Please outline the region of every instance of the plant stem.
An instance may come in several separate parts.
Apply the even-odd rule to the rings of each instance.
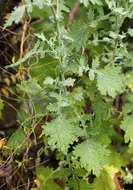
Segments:
[[[56,3],[56,17],[58,21],[59,16],[59,12],[60,4],[60,0],[57,0]]]
[[[59,12],[60,6],[60,0],[57,0],[56,3],[56,13],[54,7],[51,7],[52,14],[53,14],[56,25],[57,33],[57,37],[59,44],[59,46],[62,46],[62,39],[60,31],[59,18],[59,14],[60,10]],[[61,80],[62,81],[66,80],[65,79],[64,72],[62,66],[63,61],[63,57],[59,55],[59,69]],[[64,86],[63,91],[61,88],[61,91],[65,92],[66,90]]]

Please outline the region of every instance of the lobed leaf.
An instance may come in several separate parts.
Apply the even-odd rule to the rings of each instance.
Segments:
[[[72,43],[70,48],[75,48],[76,50],[80,50],[80,48],[85,47],[88,37],[88,26],[86,24],[82,23],[82,24],[78,22],[74,22],[76,23],[72,24],[71,31],[70,29],[69,36],[72,40],[73,38],[73,43]]]
[[[109,95],[114,98],[118,93],[122,93],[124,90],[124,77],[122,73],[121,74],[121,69],[119,67],[109,66],[107,65],[105,68],[97,71],[97,86],[100,91],[102,95]]]
[[[92,170],[95,175],[99,176],[101,170],[103,165],[105,165],[107,162],[107,157],[109,154],[109,150],[106,149],[103,145],[98,142],[97,142],[92,139],[87,140],[89,141],[85,141],[75,147],[75,151],[74,149],[73,153],[76,158],[80,158],[81,166],[90,171]]]
[[[78,140],[78,136],[80,135],[82,130],[78,127],[71,121],[64,118],[60,116],[59,117],[53,120],[49,123],[48,123],[42,127],[43,129],[43,134],[47,136],[48,138],[48,142],[50,146],[55,147],[61,151],[65,154],[66,154],[70,145],[74,143],[74,141],[76,141]]]
[[[23,16],[24,15],[26,6],[24,5],[20,5],[22,6],[17,7],[16,6],[10,15],[11,16],[7,19],[5,24],[4,25],[4,29],[9,26],[14,22],[17,24],[19,23]]]
[[[121,130],[122,128],[125,132],[125,136],[124,136],[126,144],[127,143],[130,141],[130,147],[133,147],[133,116],[131,115],[129,115],[125,117],[121,124]]]

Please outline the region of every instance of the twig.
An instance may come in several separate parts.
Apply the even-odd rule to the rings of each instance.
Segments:
[[[120,96],[116,96],[115,105],[115,106],[118,112],[120,109]]]
[[[4,100],[3,99],[4,103],[5,103],[10,107],[17,113],[18,111],[13,105],[8,102]]]
[[[5,30],[14,35],[19,35],[19,34],[10,30],[6,28],[4,30]],[[3,30],[3,28],[1,25],[0,28],[1,29]],[[7,34],[8,36],[8,33]]]
[[[23,54],[23,49],[25,38],[26,31],[27,27],[27,23],[26,20],[23,26],[23,31],[21,40],[20,51],[20,58],[22,58]]]
[[[117,178],[120,178],[120,172],[117,173],[116,172],[113,180],[115,184],[117,190],[122,190],[123,189],[122,185],[122,181]]]
[[[70,13],[69,12],[69,16],[67,24],[67,29],[69,32],[69,29],[70,23],[71,25],[77,11],[81,5],[81,2],[78,0],[74,5],[74,6]]]

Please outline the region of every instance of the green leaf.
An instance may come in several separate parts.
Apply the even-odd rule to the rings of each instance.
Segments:
[[[103,5],[102,4],[101,0],[90,0],[91,3],[95,5],[95,4],[99,5]]]
[[[78,72],[79,76],[83,76],[83,72],[85,72],[89,70],[88,63],[88,57],[84,55],[81,55],[79,62],[79,74]]]
[[[36,172],[35,172],[37,176],[37,178],[40,182],[40,188],[38,189],[42,190],[46,189],[44,190],[54,190],[52,189],[57,190],[58,190],[62,189],[54,182],[54,174],[57,172],[55,171],[51,168],[45,167],[47,168],[40,166],[36,168]]]
[[[70,12],[70,10],[65,4],[65,0],[62,0],[60,3],[60,12],[63,11],[64,11],[68,13]]]
[[[89,4],[89,0],[81,0],[79,1],[84,4],[85,7],[86,5],[86,8]]]
[[[109,145],[111,142],[111,137],[115,135],[115,132],[113,128],[112,127],[112,126],[109,121],[104,121],[104,119],[100,120],[99,119],[99,123],[98,120],[94,120],[93,125],[89,125],[87,128],[87,131],[90,138],[94,138],[92,139],[95,140],[99,142],[104,145]]]
[[[42,49],[43,49],[43,45],[45,44],[43,44],[39,41],[38,40],[34,46],[34,48],[27,52],[23,58],[19,59],[16,63],[9,65],[5,66],[7,67],[5,68],[16,67],[27,60],[31,57],[35,55],[39,55],[38,56],[40,55],[42,59],[44,57],[45,53]]]
[[[59,117],[54,120],[53,120],[49,123],[48,123],[42,127],[43,129],[43,134],[47,136],[48,136],[48,142],[50,146],[55,147],[61,151],[65,154],[66,154],[70,144],[73,144],[75,140],[76,141],[78,140],[78,136],[80,135],[82,130],[78,127],[76,127],[74,123],[69,120],[66,119],[61,117]]]
[[[125,132],[124,139],[125,137],[125,141],[127,144],[130,140],[130,142],[129,146],[132,147],[133,147],[133,115],[128,115],[130,116],[126,116],[122,122],[121,125],[121,130],[122,128]]]
[[[27,93],[28,94],[33,95],[34,96],[38,94],[39,96],[39,92],[40,93],[42,89],[40,85],[38,84],[37,80],[33,78],[33,79],[28,80],[23,82],[23,84],[22,85],[18,85],[20,89]]]
[[[40,82],[38,83],[43,83],[44,81],[44,79],[51,77],[52,79],[55,78],[55,77],[57,73],[57,61],[52,58],[53,57],[47,56],[45,58],[41,59],[40,58],[38,64],[36,64],[32,66],[31,67],[30,72],[31,70],[31,76],[35,78]]]
[[[82,24],[78,22],[74,22],[74,24],[72,24],[71,29],[69,33],[69,37],[73,39],[73,41],[70,47],[71,48],[75,48],[76,50],[80,50],[80,48],[85,47],[88,37],[88,26],[86,24],[82,23]]]
[[[80,180],[76,179],[70,179],[68,182],[68,186],[71,188],[69,189],[78,190],[80,189],[81,190],[89,190],[90,185],[85,181],[81,179]]]
[[[93,184],[91,185],[90,185],[89,189],[92,190],[116,190],[116,186],[114,180],[115,174],[119,172],[120,171],[116,168],[112,166],[104,166],[102,171],[100,177],[99,177],[95,179]]]
[[[120,172],[121,168],[122,167],[126,166],[128,162],[124,157],[124,156],[121,155],[121,153],[117,152],[116,148],[112,147],[110,149],[111,152],[108,158],[108,165],[112,166],[119,169]]]
[[[128,114],[132,112],[133,112],[133,95],[128,95],[127,100],[125,100],[125,105],[124,103],[123,101],[122,112],[124,114]],[[132,85],[132,81],[127,84],[131,83]]]
[[[25,141],[26,136],[22,128],[20,128],[16,130],[9,139],[8,142],[7,146],[8,146],[13,150],[17,150],[21,144],[22,142],[23,144],[24,139]]]
[[[25,5],[27,5],[26,8],[27,8],[27,12],[30,13],[32,12],[33,5],[31,1],[32,0],[25,0]]]
[[[71,168],[62,168],[61,170],[57,171],[54,175],[55,178],[66,179],[71,175],[72,175],[73,171],[73,169]]]
[[[132,112],[133,110],[133,103],[132,102],[130,103],[125,103],[127,104],[123,105],[122,110],[123,114],[127,114]]]
[[[103,5],[102,4],[101,0],[81,0],[79,1],[85,5],[83,6],[87,6],[86,7],[89,5],[89,1],[90,2],[95,5],[95,4],[99,5]]]
[[[129,28],[128,30],[128,34],[132,37],[133,37],[133,29]]]
[[[68,86],[73,86],[75,81],[75,79],[69,78],[68,78],[65,80],[60,82],[61,85],[62,83],[62,85],[67,87]]]
[[[44,5],[47,5],[48,7],[53,6],[56,4],[56,0],[33,0],[33,4],[40,8],[40,9],[44,8]]]
[[[83,93],[81,91],[80,93],[76,93],[74,96],[74,98],[76,101],[80,101],[84,99],[83,97]]]
[[[116,2],[114,0],[110,1],[111,0],[105,0],[105,1],[110,9],[112,9],[116,7]]]
[[[46,39],[43,33],[35,33],[34,35],[44,42],[46,41]]]
[[[33,0],[33,3],[41,9],[43,8],[46,3],[45,0]]]
[[[73,152],[74,156],[77,158],[81,157],[80,158],[81,166],[90,171],[92,170],[95,175],[99,176],[101,170],[103,165],[105,165],[107,162],[107,157],[109,154],[109,150],[108,150],[102,145],[98,142],[94,141],[91,139],[89,139],[89,140],[82,143],[76,146],[75,150]]]
[[[128,184],[132,184],[133,182],[133,175],[129,170],[127,174],[124,178],[124,183]]]
[[[92,104],[92,107],[94,111],[95,116],[95,120],[99,125],[100,127],[100,125],[103,120],[107,120],[109,117],[109,109],[110,105],[106,102],[106,104],[99,95],[97,96],[96,96]]]
[[[20,5],[22,6],[17,7],[16,6],[10,15],[11,16],[7,19],[5,24],[4,25],[4,29],[9,26],[14,22],[17,24],[18,23],[19,23],[23,16],[25,12],[25,7],[26,9],[25,5]]]
[[[50,77],[46,77],[43,83],[44,86],[45,84],[48,85],[53,85],[55,81],[54,79]]]
[[[121,69],[119,67],[109,66],[104,67],[106,68],[97,71],[97,86],[100,91],[102,95],[109,95],[113,97],[113,98],[119,93],[123,92],[124,88],[124,77],[121,73]]]
[[[98,58],[94,58],[96,59],[93,59],[92,64],[92,69],[94,70],[98,68],[100,64],[100,63]]]
[[[91,81],[93,81],[95,77],[95,71],[92,69],[90,69],[89,72],[89,77]]]

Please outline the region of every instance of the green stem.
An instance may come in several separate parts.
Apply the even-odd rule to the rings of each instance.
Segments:
[[[59,25],[56,12],[55,11],[54,7],[51,7],[52,14],[53,14],[56,25],[58,37],[59,40],[60,32]]]
[[[59,44],[60,47],[62,45],[62,41],[60,31],[59,19],[59,15],[60,9],[59,11],[60,7],[60,0],[57,0],[56,3],[56,12],[54,8],[55,7],[51,7],[52,14],[53,14],[56,25],[57,33],[57,37]],[[63,60],[61,59],[63,59],[62,56],[58,56],[60,57],[59,60],[59,69],[61,81],[64,81],[65,79],[64,72],[62,66],[62,64]],[[64,93],[66,90],[66,88],[63,88],[61,91]]]
[[[113,58],[112,62],[114,63],[116,51],[117,51],[118,41],[117,37],[115,40],[115,45],[113,53]],[[116,12],[116,18],[115,19],[116,23],[115,28],[117,36],[119,34],[118,21],[118,16]],[[116,1],[116,9],[118,7],[118,3]]]
[[[62,39],[60,31],[59,17],[60,9],[60,0],[57,0],[56,3],[56,11],[54,7],[51,7],[51,9],[54,19],[56,25],[57,33],[57,38],[59,46],[62,46]],[[63,61],[63,57],[60,55],[58,55],[59,59],[58,58],[59,68],[59,73],[60,81],[64,81],[65,79],[64,73],[62,65]],[[60,90],[59,94],[60,94],[61,97],[63,93],[64,94],[66,93],[66,89],[65,87],[61,87]],[[60,115],[62,115],[61,108],[62,107],[58,106],[58,115],[62,116]]]
[[[57,0],[56,3],[56,17],[58,20],[59,16],[59,12],[60,4],[60,0]]]

